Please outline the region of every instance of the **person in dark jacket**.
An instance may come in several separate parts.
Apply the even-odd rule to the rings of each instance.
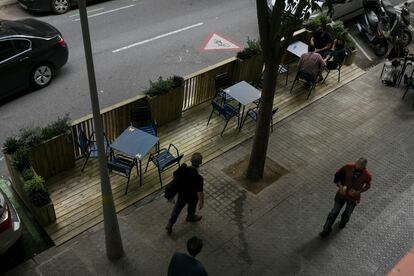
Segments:
[[[168,268],[168,276],[206,276],[208,275],[205,269],[201,263],[195,258],[198,253],[202,250],[203,244],[202,240],[194,236],[187,241],[187,248],[188,254],[177,252],[173,255]]]
[[[177,220],[180,213],[185,206],[188,205],[187,210],[187,216],[186,221],[191,222],[196,222],[202,219],[202,216],[195,214],[197,205],[200,211],[204,205],[203,178],[198,172],[198,168],[202,163],[202,155],[199,153],[194,153],[191,158],[191,166],[187,166],[184,162],[174,173],[174,181],[177,181],[178,191],[178,196],[166,228],[168,234],[172,234],[172,228]]]
[[[323,227],[323,231],[318,234],[322,237],[327,237],[330,233],[333,225],[343,206],[346,204],[346,207],[341,216],[341,220],[339,224],[339,229],[344,228],[349,220],[352,213],[355,207],[359,202],[361,197],[361,193],[365,192],[370,188],[371,184],[372,175],[366,168],[367,162],[367,158],[359,158],[355,164],[348,164],[344,166],[336,172],[334,181],[338,188],[334,201],[335,201],[333,209],[331,210]]]

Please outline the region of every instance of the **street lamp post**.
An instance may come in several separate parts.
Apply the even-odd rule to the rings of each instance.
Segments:
[[[101,184],[103,210],[106,248],[107,257],[111,260],[116,260],[120,258],[124,255],[123,246],[116,214],[113,199],[112,191],[108,172],[106,159],[102,121],[100,113],[99,101],[97,93],[97,89],[90,38],[89,28],[85,0],[78,0],[80,18],[85,54],[88,76],[91,101],[97,145],[98,149],[98,156]]]

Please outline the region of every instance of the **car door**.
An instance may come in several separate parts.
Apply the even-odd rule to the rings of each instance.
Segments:
[[[355,16],[361,14],[363,10],[362,0],[333,0],[334,13],[333,16],[334,19],[339,19],[343,21],[347,20],[354,17]]]
[[[3,98],[12,94],[28,86],[29,55],[31,50],[31,42],[27,39],[19,38],[14,39],[8,39],[0,40],[0,83],[2,84],[2,88],[0,94],[0,98]]]

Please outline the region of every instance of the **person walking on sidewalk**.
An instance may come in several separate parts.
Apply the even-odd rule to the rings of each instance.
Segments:
[[[168,268],[168,276],[206,276],[208,275],[205,269],[201,263],[195,258],[198,253],[202,250],[203,244],[202,240],[194,236],[187,241],[187,248],[188,254],[177,252],[173,255]]]
[[[200,211],[204,206],[203,177],[198,173],[198,169],[202,162],[202,155],[199,153],[194,153],[191,158],[191,166],[187,166],[184,162],[174,173],[174,181],[177,181],[178,191],[178,197],[166,228],[168,234],[172,234],[172,228],[185,205],[188,205],[187,210],[187,216],[186,221],[191,222],[196,222],[202,219],[202,216],[194,214],[196,213],[197,202]]]
[[[339,224],[339,229],[344,228],[349,220],[352,213],[355,207],[360,201],[361,194],[370,188],[372,175],[366,168],[367,162],[367,158],[360,158],[353,164],[348,164],[344,166],[336,172],[334,182],[337,185],[338,189],[334,199],[334,206],[330,212],[323,227],[323,231],[318,234],[322,237],[327,237],[330,233],[333,225],[343,206],[346,204],[346,207],[341,216],[341,220]]]

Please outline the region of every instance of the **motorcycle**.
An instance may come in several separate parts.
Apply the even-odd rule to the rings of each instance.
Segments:
[[[397,39],[401,40],[406,47],[412,40],[412,36],[409,29],[410,23],[409,3],[405,2],[404,7],[398,15],[391,3],[386,0],[363,0],[364,13],[362,17],[362,22],[355,24],[360,34],[365,37],[374,48],[374,54],[381,57],[387,54],[389,46],[389,42],[394,43]]]

